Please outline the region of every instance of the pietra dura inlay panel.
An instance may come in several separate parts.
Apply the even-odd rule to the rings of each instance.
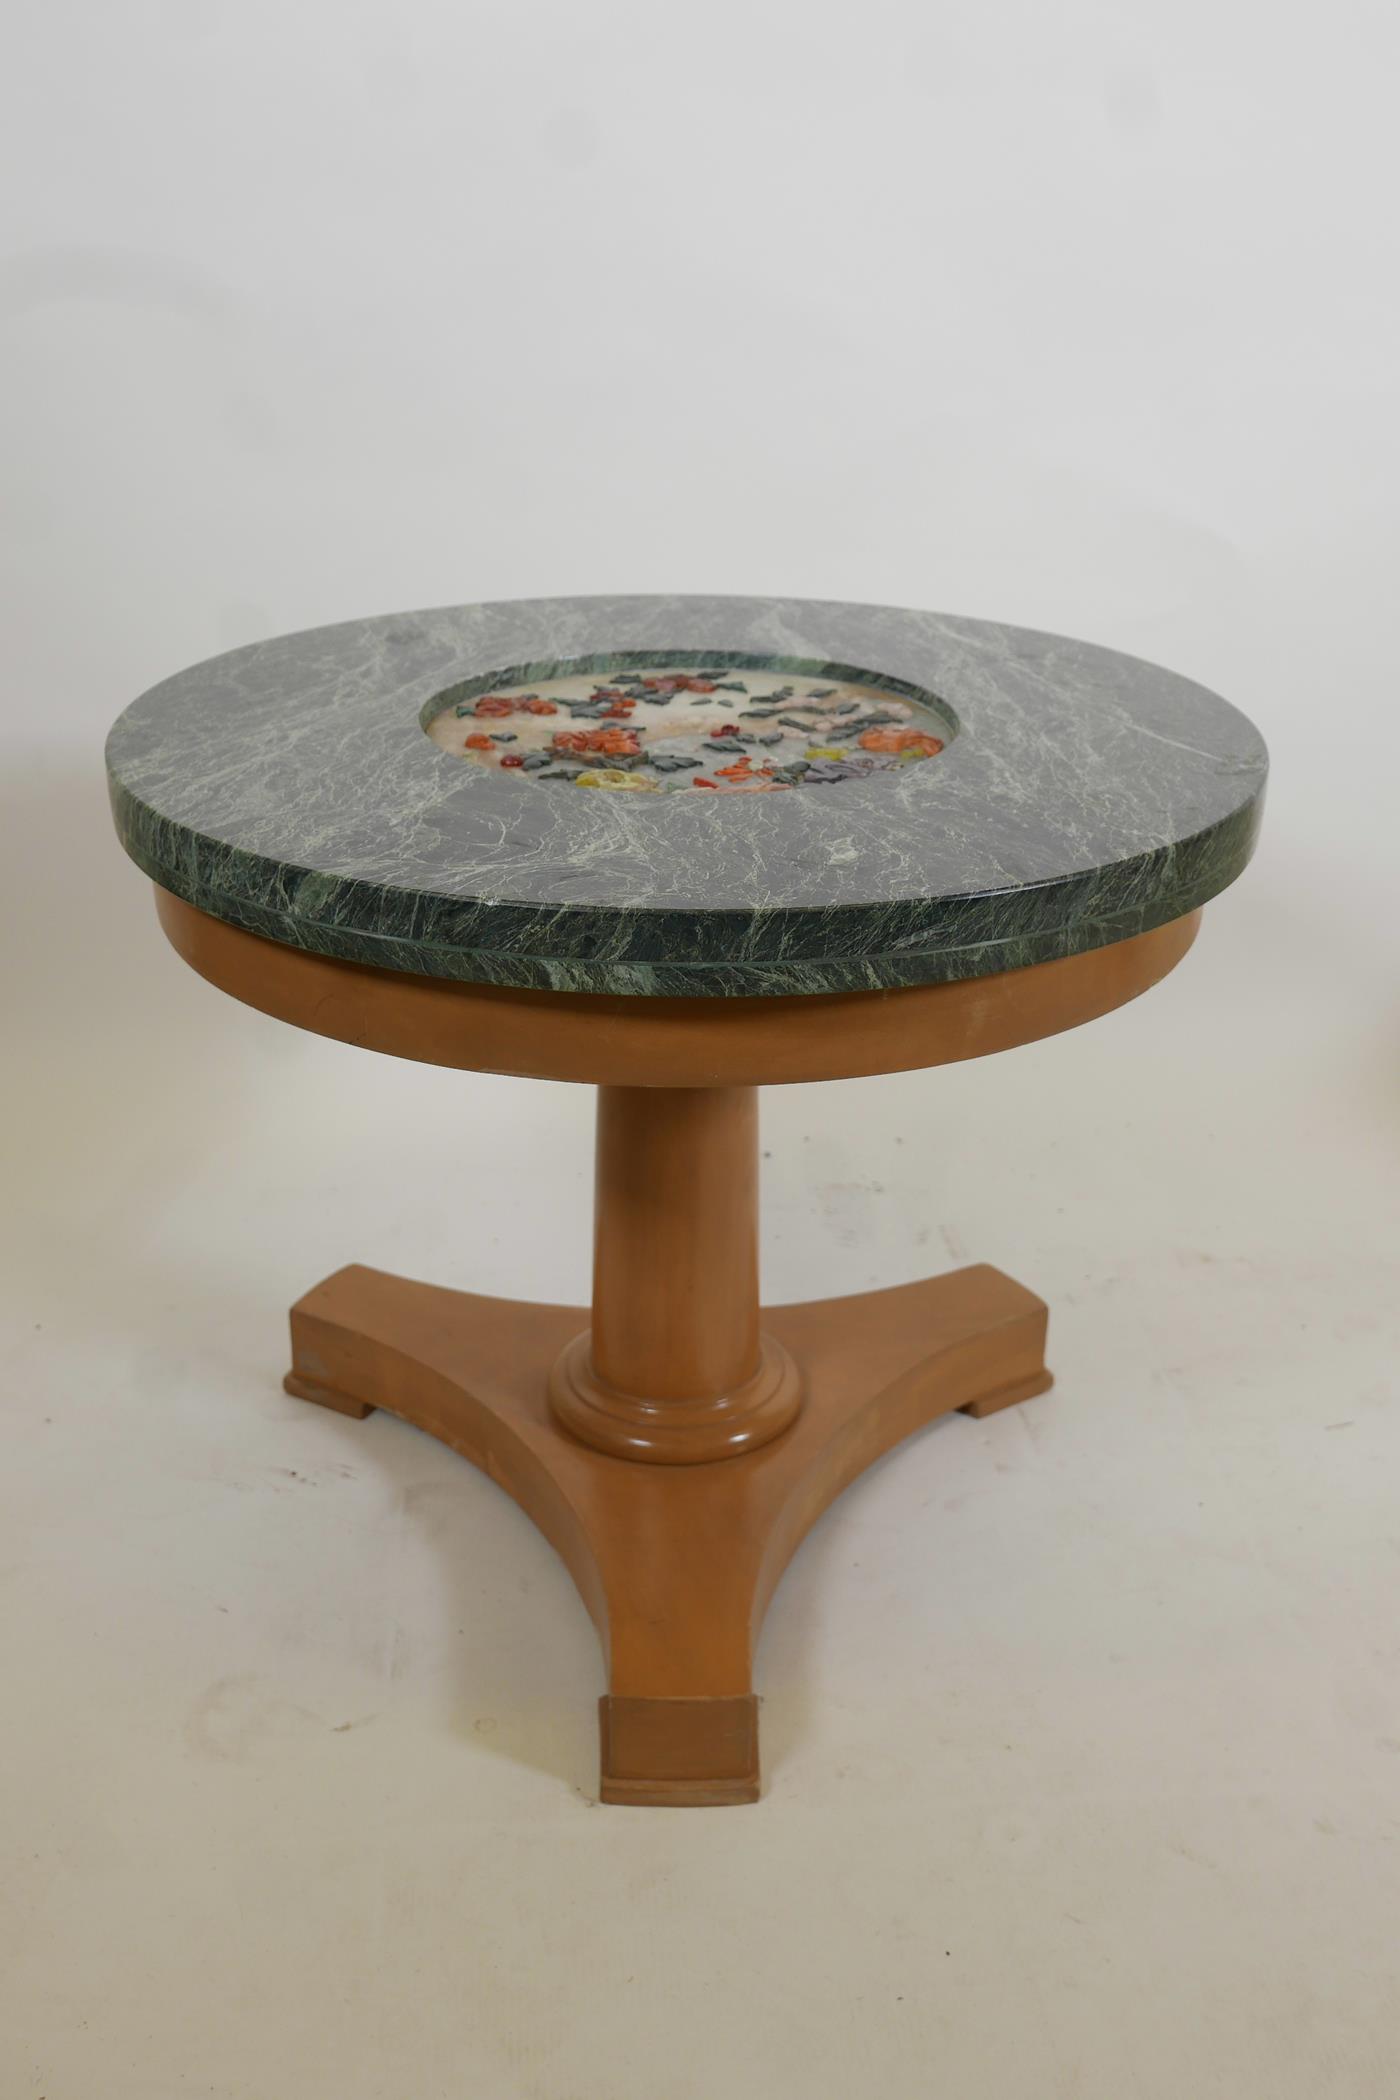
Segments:
[[[701,664],[680,667],[657,665],[536,678],[519,685],[497,679],[486,694],[454,694],[430,708],[426,728],[439,748],[520,780],[626,791],[772,793],[863,779],[938,755],[952,730],[946,711],[852,679],[819,679],[751,665],[720,667]]]

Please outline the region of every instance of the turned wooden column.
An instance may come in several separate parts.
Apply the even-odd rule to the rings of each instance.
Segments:
[[[712,1400],[747,1384],[759,1368],[757,1088],[672,1089],[601,1087],[597,1104],[592,1360],[596,1375],[617,1389],[661,1401]]]
[[[751,1086],[684,1088],[601,1086],[598,1093],[592,1329],[562,1354],[550,1385],[554,1411],[576,1436],[613,1455],[666,1463],[702,1463],[737,1455],[781,1433],[801,1405],[798,1375],[786,1352],[761,1333],[759,1320],[757,1089]]]

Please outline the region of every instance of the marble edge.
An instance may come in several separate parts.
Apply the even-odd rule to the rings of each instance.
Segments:
[[[665,959],[638,961],[596,956],[548,956],[409,940],[305,917],[239,896],[213,892],[190,873],[164,864],[135,843],[124,841],[126,852],[154,883],[207,914],[283,945],[363,966],[446,981],[567,994],[631,997],[817,997],[832,993],[877,992],[987,976],[1095,950],[1155,929],[1198,910],[1236,880],[1248,863],[1258,827],[1258,803],[1253,805],[1253,827],[1229,873],[1215,865],[1189,886],[1111,910],[1085,910],[1039,929],[955,945],[946,943],[873,955],[788,958],[767,963],[719,961],[688,965]]]

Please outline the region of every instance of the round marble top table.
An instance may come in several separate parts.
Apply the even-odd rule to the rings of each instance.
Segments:
[[[767,1599],[803,1533],[846,1483],[911,1430],[953,1409],[981,1416],[1046,1390],[1044,1304],[985,1265],[911,1285],[759,1312],[756,1087],[920,1067],[1005,1049],[1106,1013],[1163,977],[1190,947],[1202,906],[1245,867],[1257,831],[1268,760],[1248,719],[1205,689],[1139,660],[1056,636],[909,610],[788,600],[651,597],[518,601],[371,619],[243,647],[157,685],[122,714],[107,744],[113,810],[123,846],[154,882],[163,930],[186,960],[221,989],[296,1025],[412,1059],[596,1084],[600,1094],[592,1312],[439,1289],[358,1267],[339,1271],[293,1307],[291,1393],[357,1418],[380,1406],[422,1426],[489,1471],[529,1512],[567,1561],[604,1639],[609,1687],[601,1702],[603,1799],[671,1805],[752,1801],[759,1790],[752,1652]]]

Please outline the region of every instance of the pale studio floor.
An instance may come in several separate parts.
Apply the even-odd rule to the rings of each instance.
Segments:
[[[564,1571],[521,1514],[469,1465],[384,1415],[356,1425],[282,1396],[285,1303],[347,1258],[508,1294],[577,1297],[586,1290],[591,1101],[584,1091],[402,1066],[285,1030],[202,986],[160,942],[140,880],[110,845],[96,782],[29,770],[22,847],[59,824],[75,842],[44,924],[12,926],[13,1224],[0,1278],[7,1311],[2,1529],[4,2100],[330,2100],[823,2100],[988,2095],[994,2100],[1380,2100],[1400,2087],[1400,1578],[1395,1011],[1377,955],[1383,910],[1346,919],[1285,851],[1210,910],[1196,953],[1143,1002],[1076,1034],[978,1065],[766,1097],[766,1291],[775,1300],[905,1279],[968,1259],[993,1259],[1050,1299],[1054,1393],[985,1423],[942,1422],[865,1477],[813,1533],[777,1596],[759,1656],[767,1789],[757,1808],[673,1813],[596,1806],[596,1642]]]

